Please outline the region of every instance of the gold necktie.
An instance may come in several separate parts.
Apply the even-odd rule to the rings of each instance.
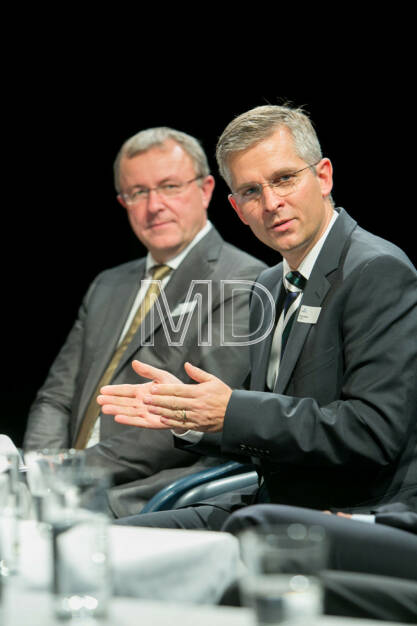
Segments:
[[[160,283],[152,282],[149,287],[137,311],[125,336],[113,355],[92,396],[76,439],[75,449],[84,449],[90,437],[101,408],[96,402],[96,398],[102,386],[109,384],[124,352],[149,311],[151,309],[160,293]],[[152,281],[161,281],[172,269],[166,265],[157,265],[152,270]]]

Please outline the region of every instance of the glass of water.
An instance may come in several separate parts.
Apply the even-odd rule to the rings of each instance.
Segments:
[[[243,531],[239,536],[242,552],[242,556],[246,569],[240,581],[240,591],[243,604],[254,609],[259,626],[296,623],[311,625],[323,613],[323,592],[319,574],[326,567],[327,545],[324,529],[316,526],[309,527],[299,524],[291,524],[286,526],[275,526],[257,527]]]
[[[105,515],[83,509],[67,508],[56,509],[48,521],[51,536],[53,567],[52,593],[56,617],[63,619],[76,618],[99,618],[106,617],[111,593],[111,576],[109,552],[109,520]]]

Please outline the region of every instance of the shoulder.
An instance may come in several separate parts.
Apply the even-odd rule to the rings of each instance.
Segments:
[[[133,275],[137,275],[144,269],[146,260],[144,256],[143,258],[131,261],[109,268],[102,270],[95,278],[93,283],[97,284],[117,281],[125,277]]]
[[[367,260],[372,260],[380,258],[389,258],[407,266],[411,269],[416,270],[411,261],[403,250],[393,243],[369,232],[358,226],[353,231],[350,244],[350,254],[354,256],[359,255],[360,259]]]
[[[250,266],[258,268],[259,273],[268,267],[263,261],[262,261],[242,250],[231,244],[227,242],[223,241],[221,253],[222,259],[225,261],[229,260],[235,263],[238,263],[243,266]]]
[[[282,261],[274,266],[266,268],[262,272],[258,277],[257,282],[268,288],[272,288],[276,284],[278,280],[282,279],[283,267]]]
[[[265,263],[239,248],[225,241],[214,227],[213,227],[205,237],[197,244],[198,252],[203,255],[210,263],[215,262],[218,268],[221,272],[236,278],[240,277],[254,279],[268,266]]]
[[[413,264],[403,250],[394,244],[357,226],[352,233],[343,263],[343,267],[346,275],[350,274],[359,277],[363,275],[376,274],[386,284],[397,277],[404,277],[404,279],[414,284],[417,279],[417,271]]]

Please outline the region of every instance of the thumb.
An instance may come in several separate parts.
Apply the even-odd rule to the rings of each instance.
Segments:
[[[181,382],[177,377],[166,371],[155,367],[137,360],[132,361],[132,367],[136,373],[140,376],[144,378],[149,379],[157,383],[175,384]]]
[[[213,375],[193,365],[188,362],[184,363],[184,369],[191,379],[199,383],[208,382],[215,379]]]
[[[157,382],[161,382],[162,376],[163,378],[164,371],[137,360],[132,361],[132,367],[135,372],[140,376],[144,378],[153,380]]]

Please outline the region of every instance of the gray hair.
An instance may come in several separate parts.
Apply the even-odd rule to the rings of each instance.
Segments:
[[[297,155],[307,163],[314,163],[322,159],[322,151],[316,133],[308,116],[301,108],[291,108],[287,106],[271,105],[263,105],[250,110],[240,115],[230,122],[218,140],[216,151],[216,157],[220,173],[231,189],[231,177],[227,162],[234,153],[248,149],[268,137],[281,126],[285,126],[292,134],[294,145]]]
[[[195,138],[183,132],[167,127],[156,127],[141,131],[134,135],[124,142],[114,162],[114,179],[116,190],[120,193],[120,164],[123,157],[132,158],[151,149],[156,146],[162,146],[167,140],[172,139],[181,146],[191,159],[194,167],[196,176],[200,176],[205,177],[209,175],[210,171],[206,155],[199,141]]]

